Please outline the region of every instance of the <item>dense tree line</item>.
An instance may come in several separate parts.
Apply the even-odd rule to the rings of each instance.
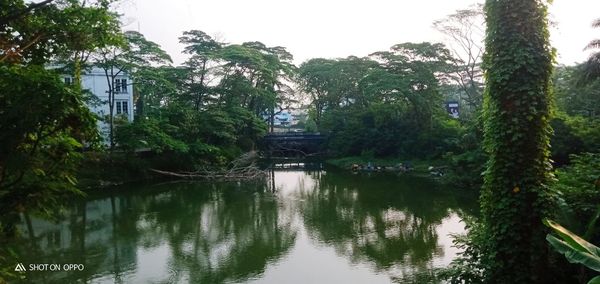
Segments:
[[[293,56],[282,47],[268,47],[259,42],[247,42],[240,44],[227,44],[218,42],[202,31],[192,30],[183,33],[179,41],[186,45],[184,52],[190,55],[189,59],[181,66],[174,67],[170,65],[155,66],[141,65],[131,71],[136,83],[137,112],[135,121],[131,124],[118,126],[116,140],[120,148],[128,152],[133,152],[137,149],[146,148],[156,153],[177,157],[177,162],[170,167],[182,169],[194,169],[194,167],[221,166],[244,151],[255,150],[257,140],[263,136],[267,130],[267,121],[263,117],[264,113],[272,115],[274,110],[284,108],[293,98],[293,93],[289,84],[295,68],[291,61]]]
[[[420,43],[404,43],[393,46],[390,51],[376,52],[365,58],[351,57],[344,59],[312,59],[302,64],[299,69],[300,86],[310,97],[312,101],[311,115],[320,131],[329,135],[328,146],[332,155],[368,155],[380,157],[401,156],[408,158],[420,158],[437,156],[454,148],[460,125],[445,113],[440,81],[452,68],[452,58],[449,52],[442,44]]]
[[[292,55],[282,46],[267,46],[260,42],[224,43],[197,29],[184,32],[179,38],[189,59],[179,66],[173,66],[170,56],[156,44],[137,32],[120,30],[118,15],[112,9],[113,1],[50,0],[30,5],[21,0],[10,0],[0,3],[0,214],[12,219],[25,210],[53,211],[65,194],[79,193],[76,176],[82,160],[96,173],[127,168],[140,172],[151,167],[170,170],[195,170],[211,167],[224,167],[241,152],[254,150],[278,111],[302,105],[309,105],[307,129],[325,134],[327,154],[331,157],[355,156],[406,159],[435,159],[448,166],[445,180],[461,187],[477,189],[483,184],[482,206],[483,218],[462,242],[469,248],[446,275],[451,281],[524,282],[544,282],[552,255],[544,240],[543,217],[554,217],[593,242],[600,243],[600,233],[597,229],[600,176],[597,166],[600,160],[600,83],[598,53],[593,53],[588,62],[574,66],[552,66],[553,52],[548,42],[545,1],[488,1],[485,6],[461,10],[433,24],[456,44],[402,43],[364,57],[313,58],[295,67]],[[113,113],[116,78],[125,71],[134,79],[135,120],[130,123]],[[108,83],[108,102],[96,101],[90,92],[81,88],[81,77],[93,66],[103,69]],[[104,150],[96,129],[97,120],[104,120],[110,125],[109,144]],[[484,14],[487,26],[486,48],[472,36]],[[110,112],[104,117],[92,115],[85,103],[108,104]],[[443,105],[450,100],[461,104],[460,118],[450,116]],[[68,73],[76,79],[73,85],[66,85],[59,77]],[[10,222],[2,221],[0,233],[11,233]],[[562,275],[576,275],[574,267],[565,267]],[[554,181],[552,165],[558,167],[558,181]],[[598,48],[596,39],[587,48]],[[140,159],[139,149],[149,154]],[[60,68],[47,68],[56,63]],[[577,274],[582,279],[589,275]]]

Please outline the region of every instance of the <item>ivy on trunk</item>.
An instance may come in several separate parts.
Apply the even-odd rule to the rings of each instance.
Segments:
[[[485,136],[485,146],[489,156],[481,199],[486,238],[483,261],[486,266],[486,283],[547,283],[550,276],[545,238],[546,232],[541,220],[550,214],[553,204],[548,184],[553,179],[549,153],[551,91],[550,82],[554,52],[550,45],[547,24],[547,2],[540,0],[487,0],[485,7],[487,24],[486,41],[486,53],[484,60],[486,87],[484,96]]]

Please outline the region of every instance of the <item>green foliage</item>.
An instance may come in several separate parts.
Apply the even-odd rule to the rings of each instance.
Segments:
[[[153,72],[154,68],[150,67],[153,64],[160,64],[172,62],[170,56],[155,43],[147,40],[142,34],[134,31],[128,31],[124,33],[115,35],[115,39],[96,51],[94,54],[94,65],[103,69],[108,85],[107,95],[109,99],[104,103],[108,105],[109,112],[107,120],[109,127],[109,135],[108,139],[111,151],[115,145],[114,133],[115,121],[114,111],[115,107],[116,81],[117,76],[125,75],[124,73],[129,72],[135,80],[139,71],[141,80],[148,79],[144,77]]]
[[[545,248],[545,232],[541,219],[550,215],[554,206],[552,194],[547,185],[553,180],[549,158],[551,73],[554,53],[550,45],[547,24],[547,7],[545,1],[529,0],[504,0],[496,1],[488,0],[485,5],[487,27],[484,66],[486,78],[484,117],[485,148],[489,155],[481,199],[481,203],[486,240],[483,255],[486,282],[503,283],[548,283],[552,275]]]
[[[78,94],[64,85],[56,74],[39,66],[0,66],[0,118],[3,122],[0,126],[0,171],[0,202],[4,213],[31,206],[31,208],[51,208],[47,204],[54,204],[62,193],[76,191],[73,173],[76,167],[83,141],[91,141],[96,132],[94,118],[87,108],[82,102]]]
[[[303,90],[308,93],[311,99],[311,117],[319,128],[322,118],[324,112],[336,109],[342,104],[352,101],[363,101],[359,84],[369,70],[376,66],[375,62],[367,58],[360,58],[351,56],[345,59],[332,60],[319,58],[311,59],[301,65],[298,72],[298,80]]]
[[[137,120],[130,124],[118,127],[116,133],[117,142],[122,149],[131,153],[142,149],[149,150],[156,154],[169,156],[174,155],[180,158],[180,168],[190,170],[197,166],[222,166],[227,161],[234,158],[243,151],[253,150],[255,141],[262,137],[266,131],[266,124],[250,112],[241,108],[221,109],[216,107],[212,107],[201,112],[195,111],[192,106],[173,105],[159,109],[157,115]]]
[[[570,155],[585,152],[600,152],[600,126],[598,113],[600,113],[598,107],[600,103],[599,89],[600,85],[600,79],[592,80],[586,79],[585,74],[581,65],[575,66],[558,66],[555,71],[554,78],[554,87],[557,107],[559,111],[551,123],[554,130],[554,135],[551,142],[552,148],[552,157],[557,165],[568,164]]]
[[[173,151],[185,153],[189,150],[189,147],[181,141],[174,139],[165,132],[174,132],[178,130],[177,126],[170,125],[151,119],[142,119],[119,127],[115,137],[117,142],[125,151],[132,152],[138,149],[148,148],[156,153],[160,153],[166,151]]]
[[[16,229],[14,225],[20,213],[25,211],[38,215],[53,216],[60,208],[65,198],[82,193],[77,189],[75,174],[80,165],[83,147],[93,147],[97,137],[95,118],[83,102],[85,94],[77,87],[65,86],[59,76],[58,71],[47,70],[47,64],[56,60],[70,59],[75,63],[68,66],[77,76],[80,72],[82,59],[95,49],[104,45],[106,36],[113,35],[119,28],[115,15],[107,9],[111,1],[83,1],[69,0],[45,1],[27,4],[21,0],[0,1],[0,121],[0,213],[4,219],[0,226],[0,236],[15,234]],[[0,269],[0,282],[19,278],[5,269],[3,262]],[[0,262],[6,261],[10,252],[2,249]]]
[[[153,67],[149,63],[167,63],[170,59],[156,45],[145,40],[139,33],[127,32],[130,46],[122,56],[108,62],[111,67],[128,67],[133,71],[134,79],[141,81],[136,88],[138,101],[138,118],[136,122],[117,128],[117,142],[121,148],[131,153],[143,148],[164,156],[178,156],[186,169],[210,166],[222,166],[242,152],[254,150],[256,143],[266,132],[266,125],[261,115],[272,112],[277,106],[281,107],[290,101],[290,90],[285,81],[290,79],[295,69],[291,62],[292,56],[282,47],[268,47],[259,42],[248,42],[240,44],[227,44],[216,41],[202,31],[194,30],[185,32],[179,41],[186,45],[184,52],[191,56],[184,66],[176,67],[165,66]],[[134,49],[131,42],[134,38],[137,42]]]
[[[579,116],[569,118],[568,124],[572,127],[574,134],[582,139],[584,151],[593,152],[600,152],[600,118],[587,118]]]
[[[561,66],[556,67],[553,77],[555,93],[557,107],[571,116],[580,115],[585,117],[596,118],[600,117],[600,84],[600,78],[590,79],[586,79],[586,76],[583,65],[569,66]]]
[[[563,165],[569,163],[570,159],[570,155],[580,153],[586,150],[581,132],[585,130],[579,128],[579,119],[565,115],[558,115],[551,120],[550,123],[553,130],[553,135],[551,139],[551,156],[556,165]]]
[[[316,122],[319,131],[329,135],[328,147],[334,156],[360,155],[371,153],[377,157],[393,156],[412,157],[434,157],[456,148],[461,127],[458,122],[452,120],[443,112],[441,96],[438,89],[440,83],[435,73],[444,71],[449,67],[450,55],[443,45],[427,43],[404,43],[393,46],[390,51],[373,53],[369,58],[350,57],[345,59],[312,59],[302,64],[299,70],[300,85],[312,98],[311,118]]]
[[[584,228],[579,228],[577,231],[585,235],[586,238],[596,241],[600,240],[600,233],[597,229],[596,223],[598,218],[600,199],[600,154],[585,153],[572,156],[572,164],[557,170],[558,181],[554,186],[562,195],[566,203],[574,215],[570,219],[579,221],[574,224]]]
[[[449,266],[438,271],[436,276],[452,284],[473,283],[471,284],[484,283],[485,275],[485,268],[482,261],[483,244],[486,243],[483,224],[472,218],[465,217],[467,233],[463,235],[453,235],[453,246],[462,250],[456,258],[451,262]]]
[[[304,130],[306,131],[304,132],[313,133],[318,131],[318,130],[316,122],[312,119],[308,119],[305,124]]]
[[[586,241],[577,235],[551,220],[545,219],[544,224],[553,230],[560,238],[560,239],[550,234],[546,235],[546,239],[557,252],[564,254],[568,261],[572,263],[578,263],[583,265],[590,269],[600,272],[600,248]],[[600,276],[596,276],[587,283],[598,283],[600,280]]]
[[[31,4],[26,6],[23,0],[4,0],[0,6],[0,61],[13,63],[20,62],[25,62],[33,64],[44,64],[50,59],[64,59],[68,58],[79,63],[92,51],[107,44],[119,30],[119,25],[116,15],[109,11],[110,1],[89,1],[67,0],[48,2],[35,6]]]
[[[464,128],[458,140],[458,150],[445,154],[445,159],[449,164],[447,174],[443,177],[443,181],[458,187],[458,188],[477,189],[481,188],[483,181],[482,173],[485,171],[485,163],[488,158],[487,153],[484,151],[482,143],[483,137],[483,119],[479,116],[477,119],[464,123]]]

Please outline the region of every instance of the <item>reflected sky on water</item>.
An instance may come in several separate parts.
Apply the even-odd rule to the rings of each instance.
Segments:
[[[228,183],[186,182],[129,185],[90,195],[86,200],[76,201],[55,223],[24,213],[18,225],[20,235],[7,243],[27,269],[31,263],[80,263],[85,265],[84,271],[27,271],[25,283],[387,283],[413,281],[419,275],[429,273],[432,269],[446,266],[456,255],[457,249],[452,247],[451,234],[465,231],[460,216],[472,214],[476,209],[475,199],[437,185],[427,179],[381,174],[352,174],[344,172],[320,171],[275,171],[267,180],[255,182],[232,182]]]

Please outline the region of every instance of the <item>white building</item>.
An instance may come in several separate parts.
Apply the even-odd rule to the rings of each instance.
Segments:
[[[94,66],[90,71],[82,75],[82,89],[88,90],[98,98],[98,102],[89,104],[90,109],[99,116],[98,126],[106,144],[108,144],[109,134],[110,130],[109,125],[106,119],[110,113],[108,99],[109,86],[106,74],[103,69]],[[133,88],[132,81],[127,72],[122,71],[115,79],[114,88],[115,93],[114,97],[115,101],[113,109],[113,116],[125,119],[130,122],[134,120],[133,105]],[[65,83],[72,84],[74,80],[72,76],[63,76]]]
[[[292,126],[296,125],[301,121],[306,121],[307,111],[306,109],[289,109],[285,110],[280,110],[282,111],[274,110],[275,114],[273,118],[273,126]],[[263,113],[262,116],[265,121],[267,121],[270,119],[270,115],[266,113]]]

